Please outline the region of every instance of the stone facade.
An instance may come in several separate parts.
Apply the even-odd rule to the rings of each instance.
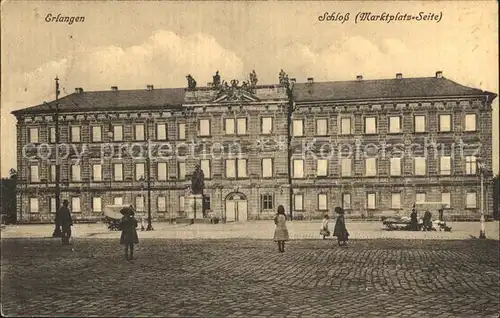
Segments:
[[[480,214],[480,178],[466,158],[472,156],[483,159],[487,168],[492,166],[492,101],[497,95],[472,89],[470,93],[442,94],[438,91],[430,95],[390,96],[346,99],[325,94],[307,99],[322,88],[311,82],[289,87],[282,85],[257,86],[249,90],[238,87],[224,91],[208,87],[182,91],[182,100],[168,103],[146,93],[138,91],[139,97],[128,105],[109,105],[120,91],[102,92],[102,111],[71,106],[84,93],[80,91],[61,99],[59,112],[61,169],[61,200],[67,199],[76,206],[72,208],[75,219],[96,220],[102,218],[102,211],[106,205],[122,202],[138,206],[140,216],[146,217],[148,208],[147,184],[140,177],[147,179],[147,161],[138,149],[150,149],[151,210],[153,219],[186,218],[191,173],[199,163],[205,172],[205,195],[209,202],[209,213],[228,220],[271,219],[280,203],[296,217],[320,218],[326,213],[331,214],[335,206],[343,205],[349,217],[369,217],[398,214],[407,215],[416,201],[441,202],[448,192],[450,204],[444,215],[467,218],[478,218]],[[53,202],[55,181],[51,173],[55,164],[55,143],[53,139],[54,111],[35,107],[15,112],[17,119],[17,151],[19,178],[18,193],[18,219],[27,222],[54,220]],[[493,201],[490,188],[485,188],[485,215],[492,215]],[[400,173],[391,172],[391,159],[399,152],[405,153],[400,162]],[[426,157],[423,175],[416,175],[415,157]],[[445,118],[439,115],[450,115],[450,132],[439,131]],[[441,172],[442,157],[450,157],[450,173]],[[425,127],[422,132],[416,131],[416,116],[424,116]],[[437,207],[423,204],[416,207],[420,213]],[[484,184],[491,188],[491,173],[485,173]],[[472,206],[472,193],[476,193],[476,204]],[[290,131],[290,159],[287,146]],[[167,100],[178,91],[164,95]],[[397,131],[389,127],[399,122]],[[369,167],[369,157],[375,158]],[[465,131],[467,117],[469,131]],[[334,88],[341,84],[330,83]],[[470,122],[476,122],[473,130]]]

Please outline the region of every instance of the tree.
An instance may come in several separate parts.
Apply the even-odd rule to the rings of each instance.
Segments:
[[[0,212],[2,220],[6,223],[16,223],[17,213],[16,188],[17,178],[17,171],[14,169],[10,169],[9,174],[9,178],[2,178],[0,181],[1,186],[0,197],[1,197],[0,204]]]

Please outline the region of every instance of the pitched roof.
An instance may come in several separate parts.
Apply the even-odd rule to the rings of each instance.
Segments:
[[[184,101],[185,88],[164,88],[166,89],[140,90],[97,91],[74,93],[63,97],[59,99],[59,110],[63,112],[66,111],[91,111],[108,110],[133,109],[168,108],[180,107]],[[15,115],[22,114],[31,114],[47,112],[53,112],[55,108],[55,101],[50,102],[18,110],[11,112]]]
[[[327,82],[307,83],[296,83],[293,88],[293,97],[296,102],[315,101],[324,101],[328,100],[335,101],[364,99],[426,97],[455,96],[488,95],[496,98],[495,94],[477,89],[464,86],[445,78],[429,77],[424,78],[413,78],[368,80]]]
[[[425,78],[411,78],[350,81],[322,82],[312,83],[295,83],[292,92],[294,100],[298,102],[317,101],[333,101],[389,98],[466,96],[489,95],[493,100],[497,95],[493,93],[461,85],[445,78],[429,77]],[[70,94],[59,99],[59,111],[93,111],[112,110],[166,108],[179,108],[185,101],[185,88],[165,88],[163,89],[144,90],[93,91]],[[55,101],[38,105],[11,112],[15,115],[53,112],[55,108]]]

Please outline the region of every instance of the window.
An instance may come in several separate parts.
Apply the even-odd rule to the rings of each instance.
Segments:
[[[159,140],[166,140],[167,138],[167,125],[163,123],[158,123],[156,126],[156,139]]]
[[[92,141],[95,142],[101,142],[102,140],[102,127],[100,126],[92,126]]]
[[[210,179],[211,177],[211,163],[209,159],[203,159],[201,160],[200,161],[200,166],[204,174],[205,179]]]
[[[184,211],[185,207],[185,200],[184,196],[179,196],[179,211]]]
[[[144,196],[140,195],[141,196],[136,196],[135,201],[135,207],[136,211],[141,212],[145,211],[144,210]]]
[[[233,118],[225,118],[224,125],[226,134],[228,135],[232,135],[235,134],[236,129],[235,128],[235,119]]]
[[[38,128],[30,128],[29,131],[29,137],[30,143],[39,143],[39,132]]]
[[[342,194],[342,208],[345,210],[350,210],[351,208],[351,194],[347,193],[343,193],[345,194]]]
[[[273,129],[273,118],[271,117],[262,117],[261,120],[261,134],[271,134]]]
[[[57,205],[56,198],[50,198],[50,212],[52,213],[56,213],[57,211]]]
[[[100,197],[93,197],[92,206],[93,213],[94,212],[102,212],[102,198]]]
[[[439,115],[439,131],[442,132],[447,132],[451,131],[451,115]]]
[[[273,194],[262,194],[261,197],[261,210],[274,210],[274,198]]]
[[[33,182],[40,182],[39,173],[39,169],[38,165],[34,165],[30,166],[30,181]]]
[[[157,210],[161,212],[162,212],[166,211],[166,198],[163,196],[159,196],[157,199]]]
[[[293,162],[293,178],[304,178],[304,160],[300,159],[294,159]]]
[[[116,163],[113,165],[114,169],[114,181],[123,181],[123,165],[120,163]]]
[[[397,116],[392,116],[390,117],[389,118],[389,133],[400,133],[401,131],[401,117]]]
[[[316,135],[319,136],[324,136],[328,135],[328,120],[326,119],[316,119]]]
[[[76,182],[81,181],[81,166],[78,164],[73,164],[71,167],[71,180]]]
[[[303,129],[304,121],[301,119],[297,120],[293,120],[293,130],[292,128],[293,136],[295,137],[299,137],[304,135]]]
[[[245,159],[227,159],[225,160],[226,168],[226,177],[229,178],[246,178],[247,176],[247,160]]]
[[[158,181],[166,181],[168,176],[168,170],[167,163],[165,162],[158,162],[157,165],[157,177]]]
[[[247,132],[247,119],[245,118],[238,118],[237,121],[237,134],[240,135],[245,135]]]
[[[451,206],[451,193],[449,192],[442,192],[441,195],[441,201],[445,208],[450,208]]]
[[[49,142],[51,143],[55,143],[56,141],[56,132],[55,127],[50,127],[49,130]]]
[[[181,140],[185,140],[186,138],[186,127],[185,123],[179,123],[178,126],[178,139]]]
[[[30,198],[30,212],[33,213],[38,213],[39,211],[39,203],[38,198]]]
[[[441,157],[440,158],[440,174],[443,175],[451,175],[451,157],[449,156],[443,156]]]
[[[114,125],[113,128],[113,140],[116,141],[122,141],[123,139],[123,126],[119,125]]]
[[[293,196],[294,202],[293,200],[294,206],[294,210],[297,211],[303,211],[303,195],[301,194],[294,194],[294,198]]]
[[[208,119],[200,119],[199,122],[199,136],[210,136],[210,120]]]
[[[341,118],[341,134],[344,135],[348,135],[352,133],[351,128],[351,118]]]
[[[134,137],[136,141],[140,141],[145,140],[145,128],[144,124],[135,124],[134,127]]]
[[[49,174],[48,178],[50,182],[55,182],[56,180],[56,165],[50,165],[49,172]]]
[[[466,169],[466,174],[468,175],[472,175],[476,174],[476,170],[477,166],[476,161],[476,157],[474,156],[467,156],[465,157]]]
[[[72,197],[71,200],[71,212],[81,212],[80,197]]]
[[[351,176],[351,170],[352,160],[349,158],[341,158],[341,176],[345,177],[347,176]]]
[[[273,177],[273,159],[271,158],[263,158],[262,161],[262,177],[265,178],[269,178]]]
[[[376,134],[377,132],[377,124],[376,117],[365,117],[365,134]]]
[[[426,193],[420,192],[418,193],[416,193],[416,197],[415,202],[418,203],[422,203],[426,202]]]
[[[327,194],[323,193],[319,193],[317,197],[317,209],[321,211],[327,211],[328,209],[328,205]]]
[[[399,193],[392,193],[391,200],[391,208],[394,209],[400,209],[401,207],[401,194]]]
[[[365,176],[376,176],[377,174],[377,158],[366,158],[365,161]]]
[[[477,208],[476,197],[476,193],[474,192],[467,192],[466,197],[466,208]]]
[[[76,126],[73,126],[70,128],[71,132],[71,142],[80,142],[81,140],[81,134],[80,127]]]
[[[145,167],[144,163],[136,163],[135,166],[135,180],[137,181],[141,181],[139,180],[144,179],[145,175],[144,173]]]
[[[207,211],[211,210],[211,200],[210,196],[204,196],[203,199],[203,208],[206,212]]]
[[[119,197],[114,197],[114,205],[123,205],[123,197],[117,196]]]
[[[401,158],[391,158],[390,161],[390,175],[393,176],[401,176]]]
[[[92,180],[95,181],[102,181],[102,165],[100,164],[93,164],[92,167]]]
[[[414,159],[414,174],[417,175],[426,175],[426,158],[424,157],[417,157],[415,158]]]
[[[366,202],[366,209],[371,209],[369,210],[376,209],[376,194],[374,193],[367,193]]]
[[[476,114],[466,114],[465,117],[465,131],[476,131]]]
[[[327,176],[328,174],[328,160],[326,159],[317,159],[316,164],[316,175],[319,176]]]
[[[415,115],[414,118],[414,131],[417,133],[421,133],[426,131],[426,116],[424,115]]]
[[[186,169],[185,162],[178,162],[178,179],[180,180],[184,180],[185,178],[186,173]]]

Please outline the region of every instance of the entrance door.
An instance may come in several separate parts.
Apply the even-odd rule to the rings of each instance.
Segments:
[[[248,219],[247,212],[247,201],[245,197],[241,194],[230,194],[226,199],[226,221],[245,221]]]

